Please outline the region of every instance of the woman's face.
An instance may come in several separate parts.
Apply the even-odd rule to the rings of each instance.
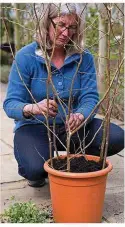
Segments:
[[[54,38],[55,40],[55,45],[59,47],[66,45],[77,31],[77,15],[75,14],[68,14],[70,15],[66,15],[58,17],[51,19],[51,23],[49,27],[49,36],[52,43],[54,43]],[[56,35],[56,40],[55,37],[55,33]]]

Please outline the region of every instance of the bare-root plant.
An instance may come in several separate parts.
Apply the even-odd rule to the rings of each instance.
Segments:
[[[87,49],[78,47],[81,52],[80,57],[80,61],[78,62],[76,72],[74,73],[69,91],[69,97],[68,104],[66,104],[57,91],[53,82],[53,79],[51,67],[51,63],[53,55],[55,48],[55,44],[58,26],[58,22],[55,31],[55,36],[51,53],[52,54],[48,55],[46,47],[46,38],[43,46],[43,38],[41,32],[40,20],[45,16],[46,12],[46,4],[42,3],[39,7],[43,9],[43,13],[38,14],[37,4],[31,4],[30,6],[32,10],[27,11],[22,9],[21,12],[28,13],[28,19],[31,15],[31,18],[34,22],[34,29],[13,21],[8,21],[11,23],[15,23],[27,31],[31,31],[33,36],[35,32],[39,37],[39,44],[40,50],[44,57],[47,70],[48,77],[46,81],[46,85],[47,109],[48,110],[46,116],[41,110],[41,114],[46,118],[44,122],[37,119],[37,116],[33,116],[39,123],[44,124],[47,128],[49,141],[50,159],[50,165],[53,169],[53,161],[52,146],[53,144],[56,154],[58,160],[59,158],[59,153],[56,144],[57,139],[63,146],[66,152],[67,158],[67,164],[66,171],[70,172],[70,162],[72,158],[70,155],[70,147],[71,139],[74,133],[78,134],[79,143],[79,147],[75,153],[73,157],[75,157],[80,153],[84,155],[86,150],[91,144],[97,135],[98,136],[99,131],[103,129],[103,135],[100,154],[100,161],[103,162],[102,168],[105,168],[106,159],[108,150],[109,132],[110,120],[113,106],[114,106],[116,95],[117,97],[119,87],[119,83],[121,74],[121,69],[123,66],[124,59],[123,58],[120,51],[122,43],[123,35],[119,41],[116,41],[116,45],[118,49],[119,54],[117,58],[117,66],[116,70],[112,76],[111,75],[110,61],[111,57],[111,34],[114,36],[112,24],[112,12],[111,14],[112,7],[117,7],[117,10],[120,10],[115,3],[111,8],[108,4],[104,4],[107,14],[107,33],[103,35],[107,36],[107,51],[106,56],[102,56],[102,58],[105,58],[107,63],[106,66],[106,78],[103,79],[106,80],[106,90],[104,95],[97,104],[94,108],[91,113],[84,121],[80,126],[71,132],[69,124],[67,125],[68,129],[66,132],[67,134],[66,145],[62,143],[59,138],[56,134],[56,118],[53,118],[53,127],[50,126],[49,119],[49,99],[52,98],[59,103],[63,111],[64,117],[60,116],[63,120],[68,122],[73,110],[72,109],[72,99],[74,87],[75,79],[78,75],[79,70],[82,60],[82,53]],[[102,104],[105,99],[106,104],[105,113],[102,120],[102,123],[90,142],[86,146],[85,142],[86,136],[84,132],[84,137],[82,141],[81,141],[79,136],[78,131],[81,127],[86,127],[86,125],[92,116],[95,115],[98,109]],[[2,16],[2,23],[4,24],[13,59],[15,62],[20,79],[31,98],[33,103],[37,105],[37,101],[28,87],[24,81],[20,71],[13,52],[11,46],[10,39],[6,22],[8,19]],[[61,3],[58,8],[58,15],[60,15],[60,11]],[[12,11],[21,10],[16,8],[12,7]],[[87,32],[87,28],[83,28],[83,32]],[[50,96],[50,90],[52,90],[53,96]],[[85,6],[83,7],[82,13],[84,12]],[[89,27],[93,26],[93,22]],[[122,11],[122,17],[124,15]],[[78,18],[82,20],[84,18]],[[86,89],[85,87],[81,89]],[[66,113],[66,109],[68,110]],[[68,9],[68,3],[67,6]]]

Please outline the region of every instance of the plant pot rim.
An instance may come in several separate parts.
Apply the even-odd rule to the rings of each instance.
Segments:
[[[65,172],[53,169],[48,165],[48,163],[50,160],[51,159],[47,160],[44,164],[44,167],[45,171],[52,175],[59,176],[59,177],[72,178],[89,178],[102,176],[106,175],[111,171],[113,167],[110,161],[111,160],[106,159],[106,162],[108,166],[105,169],[93,172],[83,173],[77,173]],[[89,160],[93,160],[98,161],[100,157],[92,155],[86,155],[86,156]],[[59,156],[63,158],[67,156],[68,155],[61,155]],[[73,156],[75,155],[70,155]],[[78,155],[81,156],[83,155]]]

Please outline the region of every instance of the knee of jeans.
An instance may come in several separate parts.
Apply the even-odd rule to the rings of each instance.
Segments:
[[[43,176],[44,178],[45,172],[44,168],[41,164],[41,166],[31,166],[33,165],[29,166],[25,169],[25,178],[29,180],[35,181],[36,180],[40,180]]]
[[[119,153],[120,151],[124,149],[124,130],[118,126],[115,127],[117,127],[116,130],[115,129],[112,135],[112,139],[109,144],[109,150],[108,155],[111,155]]]
[[[116,132],[114,132],[114,136],[113,141],[116,145],[117,144],[123,148],[124,148],[124,130],[122,128],[118,127]]]

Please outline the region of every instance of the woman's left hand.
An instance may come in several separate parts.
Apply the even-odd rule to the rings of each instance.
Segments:
[[[68,122],[69,124],[70,130],[73,131],[80,126],[80,123],[81,125],[84,119],[84,116],[80,113],[76,113],[72,114],[71,112],[70,116],[69,121],[66,121],[66,129],[68,132]]]

